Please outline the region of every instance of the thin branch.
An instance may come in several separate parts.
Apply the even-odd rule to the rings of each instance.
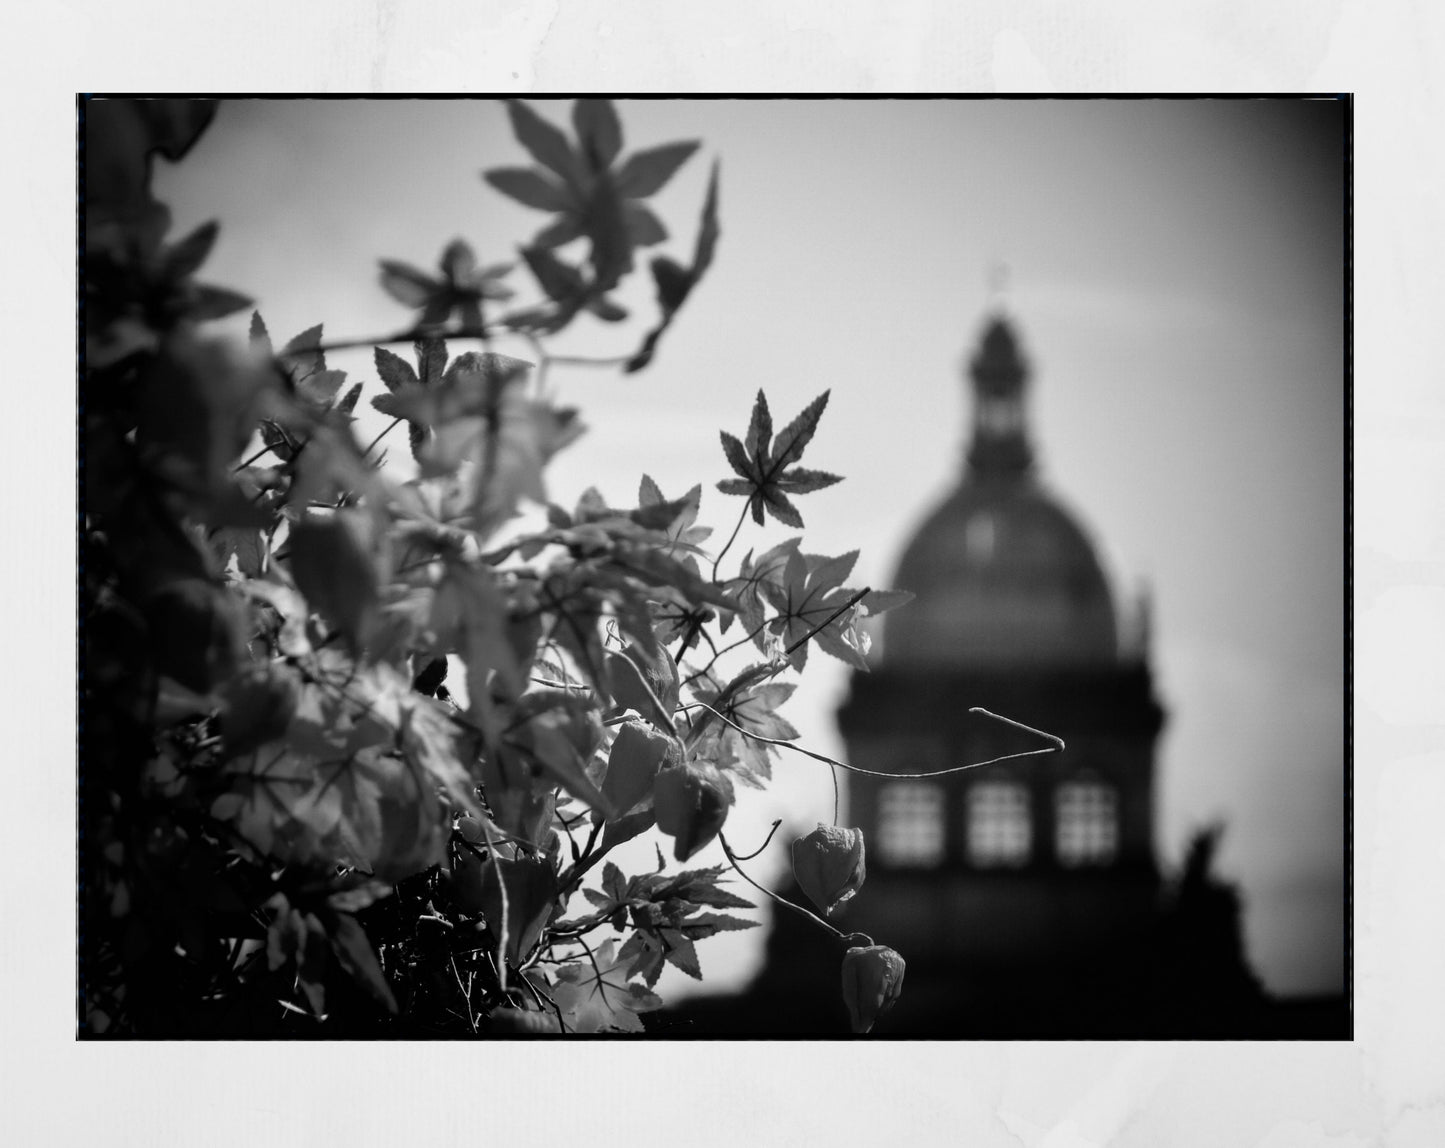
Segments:
[[[750,500],[744,506],[737,522],[727,542],[716,557],[712,571],[711,580],[715,582],[722,559],[735,540],[747,516]]]
[[[821,624],[812,628],[806,635],[786,648],[784,655],[789,655],[828,626],[834,621],[856,605],[864,597],[871,592],[871,587],[865,587],[864,589],[856,593],[842,606],[832,614]]]
[[[365,449],[362,453],[363,459],[367,455],[398,425],[405,420],[401,417],[396,417],[390,424],[379,433]]]
[[[782,822],[782,819],[775,819],[763,843],[753,853],[741,856],[737,860],[751,860],[755,858],[765,851]]]
[[[632,360],[632,355],[604,358],[599,358],[583,356],[549,355],[548,362],[553,364],[592,367],[613,367],[624,366]]]
[[[805,908],[773,892],[752,879],[739,865],[739,858],[735,855],[723,834],[719,832],[719,840],[726,856],[735,871],[749,884],[778,904],[803,916],[828,932],[846,944],[848,937],[832,925]]]
[[[1065,747],[1062,739],[978,708],[970,710],[1029,731],[1054,743],[1046,748],[1003,755],[978,762],[931,771],[917,772],[892,772],[872,770],[843,762],[804,748],[791,741],[766,737],[742,727],[706,703],[696,702],[679,707],[683,709],[702,708],[745,736],[767,744],[788,748],[824,763],[855,773],[886,778],[919,779],[937,777],[973,769],[1011,759],[1056,752]]]
[[[1056,735],[1050,734],[1012,719],[994,713],[981,707],[971,707],[969,712],[987,717],[1029,733],[1054,743],[1057,750],[1061,751],[1066,748],[1064,740]]]
[[[450,957],[450,965],[458,988],[466,1003],[468,1023],[475,1035],[477,1031],[475,1017],[473,1013],[469,994],[463,985],[456,966],[455,957]]]
[[[454,331],[448,331],[433,327],[416,327],[389,335],[340,340],[306,348],[307,353],[340,351],[401,343],[411,343],[427,337],[449,340],[474,338],[486,340],[490,334],[485,327],[480,330],[464,327]]]

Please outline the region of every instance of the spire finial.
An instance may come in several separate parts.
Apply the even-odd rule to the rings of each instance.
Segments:
[[[987,276],[987,295],[990,308],[995,311],[1002,310],[1006,297],[1008,285],[1009,269],[1006,263],[998,258],[990,263]]]

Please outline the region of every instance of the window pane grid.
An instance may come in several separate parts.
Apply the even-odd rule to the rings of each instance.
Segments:
[[[881,862],[896,866],[935,867],[943,861],[945,850],[944,803],[942,787],[934,784],[903,782],[886,784],[879,793],[878,850]]]
[[[971,862],[980,866],[1020,866],[1028,861],[1032,844],[1032,830],[1027,789],[1017,783],[990,782],[973,785],[968,792],[967,817],[968,852]]]
[[[1069,783],[1060,787],[1056,796],[1056,849],[1060,863],[1072,867],[1109,864],[1118,851],[1118,819],[1116,794],[1110,786],[1091,783]]]

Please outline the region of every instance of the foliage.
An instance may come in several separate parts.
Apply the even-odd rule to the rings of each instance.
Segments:
[[[705,574],[700,484],[672,499],[643,474],[635,507],[614,508],[589,489],[570,511],[548,500],[546,464],[582,432],[577,411],[557,405],[538,384],[539,364],[493,350],[500,338],[536,346],[587,314],[612,323],[626,317],[610,294],[668,231],[645,204],[699,147],[693,141],[623,153],[622,125],[608,100],[577,101],[573,139],[522,102],[507,106],[516,137],[537,165],[487,170],[492,187],[555,218],[521,251],[537,290],[513,308],[512,266],[482,265],[464,239],[449,243],[432,275],[401,259],[381,259],[380,286],[415,315],[407,330],[373,347],[377,386],[330,367],[321,323],[276,349],[258,309],[244,347],[205,334],[204,322],[252,305],[242,294],[196,281],[220,230],[216,221],[168,243],[169,212],[150,192],[154,156],[184,157],[216,114],[206,101],[84,102],[83,713],[81,796],[82,1030],[88,1034],[439,1034],[644,1031],[664,964],[701,979],[698,941],[750,925],[722,866],[665,871],[627,876],[607,854],[655,827],[684,862],[722,833],[739,782],[765,787],[777,746],[799,736],[780,713],[811,645],[866,670],[861,617],[897,606],[907,595],[842,587],[858,555],[807,556],[796,537],[719,578],[728,541]],[[737,475],[719,488],[748,498],[744,513],[802,526],[793,499],[839,480],[796,466],[828,402],[826,391],[776,436],[761,391],[744,441],[723,433],[724,456]],[[624,366],[642,370],[713,261],[719,234],[718,168],[713,166],[691,263],[653,259],[660,317]],[[809,890],[830,911],[862,883],[862,836],[841,830],[848,857],[830,859],[827,834],[806,847]],[[853,1016],[870,1018],[896,995],[903,966],[870,947],[844,977]],[[375,456],[382,437],[405,421],[418,476],[401,481]],[[720,635],[736,621],[763,657],[726,676]],[[364,390],[392,426],[365,447],[354,436],[353,412]],[[582,263],[558,254],[575,239],[589,245]]]

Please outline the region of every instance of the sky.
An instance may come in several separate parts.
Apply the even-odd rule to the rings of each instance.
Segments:
[[[800,500],[809,552],[862,551],[852,583],[886,588],[910,533],[960,478],[968,411],[961,369],[992,307],[1006,308],[1034,370],[1029,415],[1042,481],[1086,525],[1120,599],[1153,588],[1155,686],[1170,715],[1158,749],[1157,854],[1166,870],[1177,864],[1191,830],[1218,817],[1228,823],[1218,868],[1243,888],[1246,950],[1267,986],[1284,994],[1339,990],[1343,979],[1344,414],[1342,112],[1328,101],[877,101],[620,101],[627,149],[698,138],[704,147],[652,203],[673,236],[660,250],[688,258],[711,162],[721,161],[721,239],[714,267],[683,310],[650,369],[634,376],[554,364],[549,381],[590,428],[549,470],[550,497],[566,507],[593,484],[614,504],[629,504],[645,471],[672,497],[703,482],[702,521],[726,539],[742,505],[713,489],[728,474],[716,431],[745,431],[754,393],[764,387],[777,420],[790,417],[825,388],[833,392],[806,461],[847,480]],[[485,262],[506,262],[546,219],[483,185],[481,169],[527,163],[497,102],[238,102],[229,102],[184,164],[160,171],[156,191],[174,208],[177,235],[214,216],[222,234],[201,278],[253,294],[277,343],[321,321],[330,339],[393,332],[410,318],[376,284],[380,257],[431,266],[448,240],[465,237]],[[742,793],[727,830],[738,849],[754,848],[775,816],[803,829],[831,817],[832,786],[824,766],[788,754],[768,794]],[[811,750],[841,756],[832,714],[847,688],[847,669],[817,654],[785,712]],[[652,289],[642,280],[621,294],[637,318],[617,327],[586,321],[552,347],[555,354],[628,354],[653,320]],[[708,989],[740,984],[756,967],[761,930],[709,939],[699,950]],[[360,432],[366,438],[385,423],[365,405],[379,389],[367,350],[331,357],[368,386]],[[781,877],[787,850],[778,842],[749,869],[764,882]],[[746,526],[737,547],[763,549],[797,532]],[[568,103],[537,100],[538,111],[565,122]],[[670,970],[663,992],[694,987]],[[1007,288],[990,288],[997,265],[1007,266]],[[715,844],[691,864],[721,863]],[[244,316],[215,327],[243,334]]]

